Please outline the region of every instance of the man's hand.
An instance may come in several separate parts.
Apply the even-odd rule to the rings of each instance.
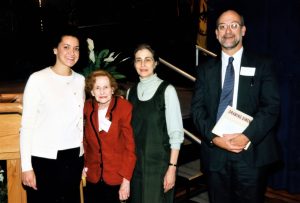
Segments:
[[[231,152],[238,153],[242,151],[248,142],[249,140],[246,136],[240,133],[237,133],[233,134],[223,134],[223,137],[218,136],[213,139],[212,142],[217,146]]]
[[[249,141],[248,137],[243,134],[238,134],[238,136],[237,136],[232,139],[231,139],[230,143],[233,145],[243,147],[243,149],[244,149],[250,140]]]

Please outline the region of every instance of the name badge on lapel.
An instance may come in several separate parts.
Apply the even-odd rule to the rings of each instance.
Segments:
[[[256,68],[254,67],[241,67],[240,75],[247,76],[254,76],[255,74],[255,72]]]
[[[111,121],[107,120],[109,119],[103,118],[105,119],[100,119],[99,125],[102,127],[100,128],[106,132],[108,132],[111,125]]]

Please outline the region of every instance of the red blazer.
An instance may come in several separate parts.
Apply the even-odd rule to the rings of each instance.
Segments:
[[[98,113],[98,103],[94,100],[89,99],[85,102],[84,111],[85,120],[84,139],[84,155],[85,165],[88,169],[87,174],[87,182],[96,183],[102,178],[107,184],[114,185],[118,185],[122,183],[123,177],[130,181],[135,165],[136,160],[134,139],[133,134],[133,130],[131,126],[132,106],[127,100],[118,97],[113,97],[110,103],[106,116],[106,118],[111,119],[112,122],[108,132],[103,131],[99,132]],[[96,136],[100,139],[98,140]]]

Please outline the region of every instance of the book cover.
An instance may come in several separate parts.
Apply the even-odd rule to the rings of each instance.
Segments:
[[[212,131],[215,134],[222,137],[224,135],[222,134],[242,133],[248,126],[253,119],[254,118],[230,106],[227,106],[224,112],[214,127]],[[250,142],[249,142],[245,148],[246,149],[248,149]]]

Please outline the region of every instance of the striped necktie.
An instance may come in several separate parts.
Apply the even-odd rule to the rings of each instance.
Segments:
[[[233,57],[229,57],[228,62],[227,68],[226,70],[224,82],[222,91],[219,104],[217,115],[217,120],[219,120],[219,119],[228,105],[232,106],[233,95],[234,85],[234,68],[232,63],[234,59]]]

